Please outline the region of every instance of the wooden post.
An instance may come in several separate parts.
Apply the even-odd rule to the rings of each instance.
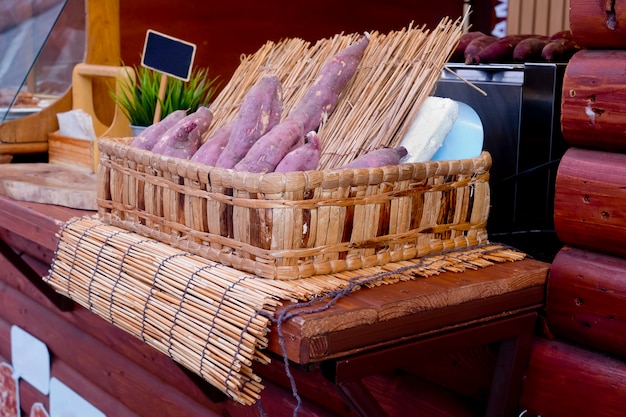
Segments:
[[[166,74],[162,73],[161,72],[160,86],[158,94],[158,99],[156,105],[153,123],[156,123],[161,120],[161,114],[162,110],[161,103],[165,97],[166,89],[168,78]]]

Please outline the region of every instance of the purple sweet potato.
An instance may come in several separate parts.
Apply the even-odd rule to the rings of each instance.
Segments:
[[[513,61],[513,53],[515,48],[520,42],[533,36],[534,35],[526,35],[523,34],[519,35],[511,35],[501,38],[496,41],[491,43],[478,52],[475,58],[475,63],[507,63]]]
[[[547,42],[547,40],[543,37],[529,37],[529,38],[521,40],[515,47],[513,51],[513,60],[516,62],[526,62],[530,61],[535,62],[542,60],[541,53]]]
[[[274,172],[283,172],[302,171],[313,170],[317,168],[321,155],[321,146],[318,135],[315,131],[310,131],[305,137],[304,143],[286,154],[276,167]]]
[[[395,148],[381,148],[367,152],[341,167],[342,168],[369,168],[382,166],[395,165],[399,164],[402,158],[408,154],[406,148],[400,146]]]
[[[181,146],[185,146],[188,142],[189,133],[198,126],[193,121],[189,120],[184,121],[182,120],[172,127],[163,135],[152,149],[153,152],[165,155],[171,155],[171,153],[177,151]]]
[[[287,118],[297,120],[302,123],[305,132],[316,130],[322,121],[326,119],[334,111],[341,92],[355,74],[359,64],[369,43],[369,34],[366,33],[361,39],[340,51],[323,65],[316,77],[305,93],[302,98],[290,112]]]
[[[468,45],[475,39],[480,37],[487,36],[483,32],[477,31],[467,32],[462,35],[450,59],[451,62],[464,62],[465,51]]]
[[[149,126],[138,136],[132,140],[131,145],[140,149],[151,150],[165,132],[186,116],[186,112],[183,110],[177,110],[172,112],[160,121]]]
[[[574,40],[572,32],[569,30],[562,30],[551,35],[548,39],[548,41],[558,40],[565,39],[570,40]]]
[[[279,79],[275,76],[265,76],[252,86],[245,96],[233,124],[230,139],[216,162],[216,166],[226,168],[233,168],[246,154],[257,140],[279,123],[282,116],[282,87]]]
[[[202,143],[202,139],[204,135],[208,130],[211,124],[213,119],[213,115],[209,108],[204,106],[201,106],[193,113],[187,117],[192,120],[197,124],[196,128],[191,131],[189,135],[189,150],[195,152],[200,147]],[[190,158],[193,154],[193,153],[189,155]]]
[[[232,129],[232,123],[228,123],[217,130],[201,145],[191,158],[191,161],[199,162],[211,166],[215,166],[217,160],[228,142]]]
[[[243,159],[236,164],[234,169],[240,171],[244,171],[256,173],[262,173],[273,172],[278,164],[293,147],[294,145],[303,140],[304,133],[301,122],[294,120],[285,120],[275,126],[258,140],[253,145]]]
[[[470,42],[465,49],[464,56],[465,60],[465,64],[475,64],[479,63],[478,56],[479,52],[489,45],[497,41],[498,39],[497,37],[489,35],[484,35],[486,36],[478,37]]]
[[[152,150],[153,152],[185,159],[190,159],[196,152],[201,144],[203,134],[207,131],[211,123],[213,116],[212,112],[206,107],[199,107],[198,110],[182,119],[162,136]]]
[[[565,38],[560,39],[556,39],[548,42],[542,50],[542,58],[548,62],[566,62],[577,52],[582,48],[573,40]]]

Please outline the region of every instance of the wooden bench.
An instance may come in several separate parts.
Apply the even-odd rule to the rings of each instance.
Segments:
[[[337,415],[337,409],[329,411],[320,387],[308,386],[306,378],[321,378],[337,389],[349,410],[340,411],[342,415],[383,416],[389,414],[389,407],[405,408],[403,403],[381,404],[362,380],[378,373],[419,365],[420,361],[478,346],[495,344],[499,346],[489,397],[483,410],[489,416],[512,415],[516,410],[537,312],[544,305],[545,287],[549,264],[529,259],[458,273],[447,272],[440,275],[371,288],[364,288],[338,299],[327,308],[315,312],[324,302],[307,306],[311,312],[302,311],[282,324],[282,339],[275,327],[271,327],[269,351],[277,365],[281,363],[283,341],[290,366],[299,377],[295,384],[302,389],[305,404],[300,416],[319,415],[319,408],[331,415]],[[41,306],[57,310],[52,324],[60,329],[49,335],[41,324],[28,326],[31,321],[48,320],[32,314],[25,322],[17,312],[0,311],[0,319],[26,327],[51,347],[56,361],[64,361],[66,368],[80,369],[87,379],[102,378],[103,368],[111,367],[112,360],[75,358],[69,353],[81,348],[87,356],[94,343],[102,344],[111,351],[107,355],[120,354],[136,371],[129,370],[123,378],[133,380],[138,378],[139,384],[128,384],[110,369],[104,370],[106,383],[92,381],[101,387],[102,397],[113,398],[137,415],[147,415],[159,409],[158,401],[152,397],[153,406],[146,404],[145,386],[152,377],[151,385],[168,381],[165,389],[167,406],[186,412],[204,410],[204,415],[217,415],[227,409],[233,415],[250,415],[242,407],[218,395],[210,386],[177,367],[170,359],[110,325],[78,305],[69,306],[37,282],[51,262],[57,242],[56,234],[64,221],[90,212],[32,203],[18,202],[0,195],[0,234],[3,256],[22,274],[0,277],[7,285],[29,293]],[[284,385],[284,375],[277,375],[276,368],[259,366],[259,372],[270,387]],[[272,387],[266,395],[282,395],[284,402],[294,404],[288,387],[280,394]],[[73,335],[72,343],[60,344],[58,334]],[[74,330],[65,334],[60,328],[64,319]],[[81,347],[81,332],[91,341],[89,346]],[[85,363],[92,363],[93,369],[81,369]],[[33,284],[39,287],[38,294],[33,295]],[[116,386],[123,383],[126,391],[117,390]],[[99,402],[85,393],[85,399]],[[101,407],[113,406],[103,401]],[[93,355],[103,354],[99,348]]]

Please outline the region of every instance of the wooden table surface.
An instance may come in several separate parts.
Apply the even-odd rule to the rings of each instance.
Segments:
[[[543,305],[549,264],[530,259],[520,261],[501,263],[486,268],[459,273],[447,272],[440,275],[371,288],[364,288],[339,299],[330,307],[318,312],[301,312],[281,325],[289,360],[303,364],[319,361],[444,331],[468,324],[518,312],[536,310]],[[57,206],[17,201],[0,195],[0,236],[13,247],[48,264],[52,261],[57,241],[56,234],[67,220],[78,216],[95,215],[95,212],[78,210]],[[269,350],[282,354],[278,333],[271,331]],[[313,310],[325,305],[325,300],[309,307]]]

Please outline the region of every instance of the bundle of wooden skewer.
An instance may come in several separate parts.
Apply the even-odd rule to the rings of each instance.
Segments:
[[[380,285],[451,271],[482,268],[495,263],[523,259],[525,255],[497,244],[408,261],[337,274],[304,278],[294,281],[266,279],[250,275],[131,232],[104,223],[92,216],[69,221],[60,232],[58,246],[47,281],[56,291],[68,297],[114,325],[134,335],[201,377],[236,401],[249,406],[257,401],[263,388],[260,377],[252,371],[253,362],[266,363],[270,358],[263,351],[268,345],[267,333],[277,308],[284,302],[304,301],[340,290]]]
[[[340,166],[366,151],[380,147],[397,145],[410,126],[425,99],[432,94],[444,66],[463,33],[462,19],[453,21],[446,17],[432,30],[410,25],[404,29],[383,34],[376,32],[368,33],[370,40],[355,76],[341,94],[335,110],[318,131],[323,151],[319,169],[331,169]],[[230,80],[210,105],[214,114],[213,125],[204,137],[209,136],[216,130],[236,117],[238,109],[247,91],[264,75],[277,75],[283,86],[283,116],[287,115],[290,109],[298,102],[325,62],[342,49],[357,40],[363,34],[339,34],[331,38],[321,40],[313,44],[298,38],[291,38],[276,42],[268,42],[252,55],[242,57],[241,62]]]

